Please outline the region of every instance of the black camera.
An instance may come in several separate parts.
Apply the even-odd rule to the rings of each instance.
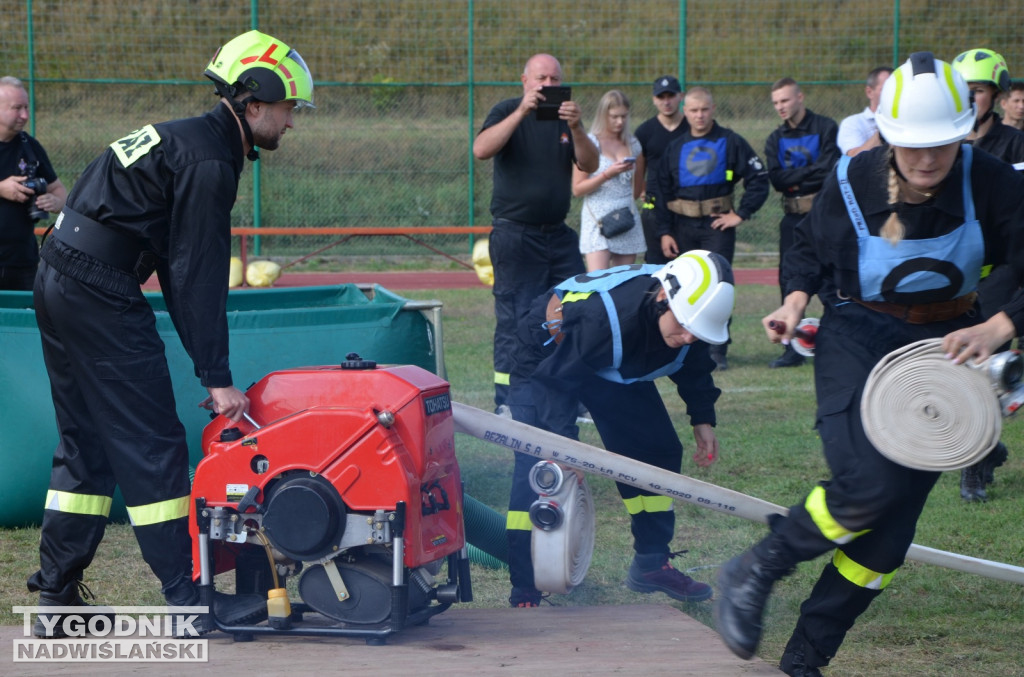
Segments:
[[[48,218],[49,214],[37,206],[35,202],[35,197],[46,193],[48,189],[48,184],[46,180],[36,175],[38,168],[38,162],[28,163],[25,171],[26,179],[22,185],[34,192],[27,204],[29,215],[33,222]]]

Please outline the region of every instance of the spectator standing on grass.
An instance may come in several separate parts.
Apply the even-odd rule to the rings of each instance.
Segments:
[[[999,102],[1004,114],[1003,119],[1003,123],[1018,130],[1024,131],[1024,82],[1019,81],[1015,81],[1010,84],[1009,90],[1005,91],[1000,98]]]
[[[708,345],[722,343],[728,339],[728,319],[733,307],[734,287],[731,268],[722,256],[706,251],[689,251],[665,266],[635,265],[567,279],[535,299],[526,318],[520,323],[509,398],[513,419],[577,440],[576,403],[580,400],[587,408],[607,450],[673,472],[680,473],[683,448],[654,380],[668,375],[685,403],[696,445],[695,462],[705,467],[717,458],[715,403],[721,392],[714,383]],[[644,593],[661,592],[681,601],[702,601],[712,596],[711,586],[694,580],[671,566],[670,544],[676,532],[672,498],[620,483],[617,487],[630,516],[635,553],[625,582],[631,590]],[[512,607],[536,607],[542,594],[536,589],[532,559],[529,508],[539,495],[529,487],[529,473],[537,458],[516,451],[508,518],[509,564]]]
[[[645,251],[644,238],[636,203],[642,189],[642,176],[635,170],[640,144],[630,133],[630,101],[620,90],[609,90],[600,99],[589,137],[599,151],[599,166],[595,172],[589,174],[574,166],[572,173],[572,191],[574,196],[583,198],[580,234],[580,251],[584,255],[587,272],[633,263],[637,255]],[[633,215],[634,226],[626,232],[607,239],[600,230],[599,223],[603,216],[621,208],[628,208]]]
[[[32,289],[39,258],[37,240],[34,230],[36,222],[44,215],[39,212],[57,213],[63,208],[67,190],[58,178],[42,145],[23,130],[29,118],[28,94],[21,81],[11,76],[0,77],[0,176],[4,177],[0,182],[0,290],[16,290],[27,291]],[[44,180],[47,184],[45,192],[40,194],[31,186],[26,186],[27,181],[40,187],[32,178]]]
[[[577,233],[564,223],[571,204],[571,181],[573,165],[588,173],[597,170],[599,162],[597,149],[586,133],[578,104],[570,100],[560,103],[555,120],[538,119],[537,108],[544,101],[543,86],[561,86],[563,75],[559,60],[548,54],[536,54],[528,60],[521,76],[523,95],[502,101],[492,108],[473,144],[473,155],[480,160],[494,159],[493,192],[490,206],[493,228],[489,240],[489,253],[493,268],[496,323],[493,354],[496,411],[502,413],[507,398],[510,361],[514,349],[516,324],[536,296],[560,281],[584,271]]]
[[[188,522],[190,485],[185,430],[178,417],[163,344],[157,333],[153,311],[139,288],[155,269],[175,328],[209,397],[200,404],[238,422],[250,401],[234,384],[229,366],[226,302],[228,287],[231,212],[246,157],[255,161],[258,149],[274,150],[293,123],[293,108],[312,102],[313,80],[301,56],[281,41],[254,30],[230,40],[214,56],[204,74],[214,82],[220,103],[203,116],[144,126],[114,142],[84,170],[44,246],[35,283],[34,300],[60,436],[47,493],[40,542],[40,569],[29,577],[28,590],[40,593],[39,606],[84,606],[82,578],[104,534],[115,485],[121,489],[143,557],[161,584],[161,591],[170,606],[198,606]],[[227,625],[257,621],[266,616],[266,599],[260,595],[215,595],[214,612]],[[37,636],[62,636],[59,614],[41,614],[33,629]],[[192,626],[204,633],[213,629],[202,619]]]
[[[746,140],[731,130],[721,126],[714,120],[715,105],[711,92],[704,87],[692,87],[685,94],[683,110],[689,130],[672,141],[663,154],[657,175],[659,200],[655,205],[658,235],[664,257],[670,260],[687,250],[704,249],[720,254],[731,266],[735,250],[737,226],[751,218],[767,199],[770,189],[767,173],[759,157]],[[710,354],[718,369],[727,370],[727,343],[711,346]],[[744,189],[742,199],[736,204],[733,188],[741,181]]]
[[[781,195],[784,215],[779,225],[779,269],[780,285],[785,276],[785,255],[792,245],[794,228],[809,212],[816,195],[841,155],[836,143],[837,125],[833,120],[813,112],[804,105],[804,94],[795,80],[785,77],[775,82],[771,89],[771,101],[783,123],[767,138],[765,149],[769,178],[773,186]],[[806,359],[787,344],[784,354],[768,364],[772,368],[795,367],[803,364]]]
[[[653,103],[658,112],[656,116],[647,120],[636,129],[635,135],[641,146],[641,153],[638,158],[636,171],[644,180],[644,189],[641,196],[643,203],[641,218],[646,245],[645,262],[649,264],[665,264],[669,260],[663,255],[654,212],[657,202],[657,173],[660,167],[661,156],[670,143],[688,130],[688,124],[681,110],[683,97],[680,83],[674,76],[664,75],[655,80],[653,86]]]
[[[860,152],[879,146],[883,143],[880,137],[874,118],[883,84],[893,71],[890,67],[883,66],[876,68],[869,72],[865,87],[865,94],[868,99],[868,106],[861,112],[844,118],[839,124],[837,138],[837,144],[844,155],[854,156]]]
[[[888,146],[842,159],[821,190],[808,217],[797,226],[795,241],[786,258],[783,305],[762,320],[770,341],[790,340],[812,294],[818,295],[824,307],[814,356],[818,432],[831,475],[784,515],[772,516],[770,533],[748,551],[726,563],[720,571],[715,625],[729,649],[745,659],[757,651],[766,603],[775,582],[793,571],[797,565],[829,552],[833,553],[803,606],[796,627],[782,655],[780,667],[788,675],[820,676],[861,614],[890,583],[904,561],[927,497],[942,473],[901,466],[882,455],[866,437],[860,404],[866,381],[875,365],[892,351],[924,339],[942,338],[941,349],[957,363],[986,359],[998,346],[1024,330],[1024,295],[1018,295],[987,322],[979,316],[975,291],[983,266],[1005,263],[1024,271],[1024,241],[1013,235],[1024,219],[1024,178],[1004,163],[961,142],[973,128],[974,112],[966,83],[949,65],[926,52],[913,54],[884,85],[876,122]],[[947,271],[943,274],[919,275],[920,270]]]

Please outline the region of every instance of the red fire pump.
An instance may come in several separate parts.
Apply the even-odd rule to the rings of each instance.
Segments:
[[[205,458],[196,467],[190,522],[202,604],[211,606],[215,575],[235,569],[236,593],[261,593],[270,598],[268,625],[226,626],[214,617],[214,626],[242,641],[264,633],[358,636],[377,644],[406,625],[420,624],[457,602],[472,601],[463,517],[463,492],[454,447],[454,428],[448,382],[416,366],[382,367],[351,354],[341,365],[291,369],[271,373],[249,388],[250,411],[239,424],[219,415],[205,428],[202,441]],[[300,600],[291,605],[286,594],[286,578],[297,575]],[[303,623],[302,613],[314,611],[337,623]]]

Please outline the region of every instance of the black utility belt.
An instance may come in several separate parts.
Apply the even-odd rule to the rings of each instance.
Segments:
[[[110,266],[136,276],[143,283],[152,273],[156,265],[157,257],[155,253],[144,248],[141,240],[118,232],[76,212],[65,206],[51,231],[50,236],[73,248]]]

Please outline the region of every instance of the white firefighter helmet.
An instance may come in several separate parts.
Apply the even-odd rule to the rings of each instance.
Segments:
[[[968,87],[961,74],[949,64],[936,58],[929,52],[918,52],[911,55],[907,62],[898,68],[884,83],[875,117],[880,134],[890,145],[911,148],[936,147],[962,140],[972,131],[975,120],[975,110]]]
[[[725,344],[728,339],[728,322],[733,309],[734,295],[734,280],[731,266],[721,255],[705,250],[693,250],[684,253],[653,274],[661,283],[666,293],[669,308],[680,324],[699,339],[711,344]]]

